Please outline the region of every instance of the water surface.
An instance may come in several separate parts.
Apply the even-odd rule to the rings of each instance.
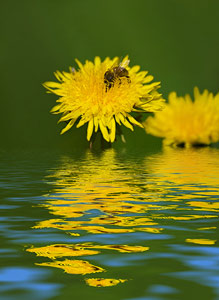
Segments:
[[[1,239],[0,299],[9,300],[32,299],[105,299],[144,300],[181,299],[219,299],[219,250],[218,246],[219,180],[219,149],[210,148],[198,149],[164,149],[154,153],[143,151],[134,153],[123,150],[108,149],[100,152],[85,151],[81,153],[64,153],[60,151],[28,151],[24,152],[8,151],[1,151],[0,157],[1,219],[0,227]]]

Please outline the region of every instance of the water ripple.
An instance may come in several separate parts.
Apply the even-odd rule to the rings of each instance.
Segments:
[[[153,155],[127,155],[111,148],[100,154],[89,151],[76,155],[51,154],[40,157],[15,157],[11,159],[5,154],[2,160],[3,169],[0,178],[0,184],[3,191],[1,233],[4,250],[1,255],[11,256],[11,261],[4,261],[0,278],[3,284],[0,289],[4,294],[6,300],[10,299],[9,284],[13,289],[28,290],[34,294],[40,288],[44,293],[34,299],[48,299],[55,295],[61,295],[62,299],[68,298],[66,293],[59,288],[64,285],[68,290],[74,288],[89,292],[96,299],[102,298],[95,292],[95,288],[108,288],[114,286],[110,291],[113,299],[166,299],[176,294],[179,299],[190,297],[190,290],[200,296],[205,295],[205,299],[213,299],[218,295],[216,286],[219,250],[218,246],[218,231],[219,202],[218,198],[219,182],[219,150],[210,148],[196,149],[167,149]],[[44,270],[41,277],[40,270]]]

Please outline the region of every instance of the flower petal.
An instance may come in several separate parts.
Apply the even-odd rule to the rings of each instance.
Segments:
[[[115,120],[113,117],[110,123],[110,141],[113,142],[114,142],[116,133],[116,125]]]
[[[77,119],[72,119],[67,125],[67,126],[63,128],[60,134],[62,135],[64,133],[70,129],[74,124],[76,120]]]
[[[78,128],[84,125],[88,120],[84,118],[81,118],[79,122],[76,127],[77,128]]]
[[[134,130],[133,127],[122,114],[118,114],[120,115],[118,116],[120,120],[125,126],[133,131]]]
[[[98,121],[97,117],[94,117],[93,120],[94,120],[95,132],[97,132],[99,124],[98,125]]]
[[[143,128],[145,127],[134,118],[130,115],[127,114],[127,117],[128,119],[131,123],[136,125],[142,128]]]
[[[108,142],[110,141],[109,134],[106,127],[104,126],[102,120],[99,121],[99,126],[105,140]]]

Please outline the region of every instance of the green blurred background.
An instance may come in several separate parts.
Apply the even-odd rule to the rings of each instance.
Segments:
[[[219,28],[218,24],[219,16],[219,0],[213,0],[115,0],[107,1],[95,0],[91,1],[79,0],[14,0],[1,2],[1,45],[0,49],[1,69],[1,144],[10,147],[51,147],[78,148],[87,146],[85,132],[86,128],[73,129],[61,137],[59,133],[63,125],[57,125],[58,116],[51,115],[49,111],[55,103],[57,97],[53,95],[48,95],[42,85],[43,81],[54,80],[53,71],[58,70],[68,70],[69,65],[73,66],[75,57],[82,61],[86,59],[92,60],[98,54],[101,58],[119,56],[129,54],[131,61],[130,65],[138,64],[153,75],[156,81],[161,81],[162,86],[160,90],[166,99],[169,92],[173,90],[180,94],[191,93],[196,85],[202,90],[206,88],[215,93],[218,91],[219,81]],[[160,140],[146,135],[143,130],[138,129],[133,132],[125,131],[128,135],[127,147],[142,147],[152,148],[160,145]]]

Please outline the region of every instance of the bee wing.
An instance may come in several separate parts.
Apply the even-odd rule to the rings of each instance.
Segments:
[[[129,55],[125,56],[119,65],[120,66],[124,68],[125,68],[129,65],[130,61],[128,56]]]
[[[118,57],[115,57],[113,60],[112,64],[109,69],[111,69],[115,67],[120,66],[124,68],[125,68],[129,65],[130,59],[129,61],[128,55],[126,56],[122,59]]]
[[[111,69],[119,65],[120,61],[120,58],[119,57],[115,57],[113,60],[111,67],[110,65],[110,69]]]

